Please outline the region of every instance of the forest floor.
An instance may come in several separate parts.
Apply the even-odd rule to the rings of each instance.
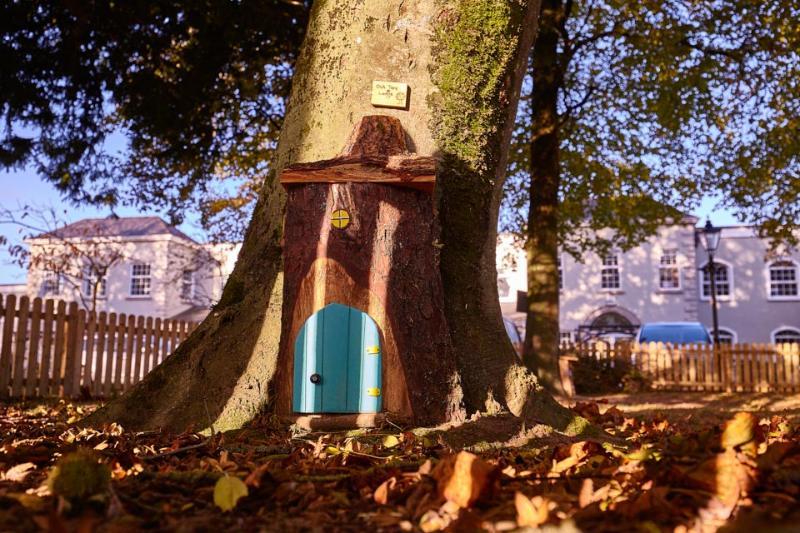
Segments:
[[[508,416],[478,417],[458,427],[408,430],[389,424],[378,430],[312,434],[281,426],[267,417],[246,430],[207,437],[196,434],[132,433],[116,425],[95,429],[79,429],[74,423],[97,406],[93,404],[0,404],[0,531],[276,530],[505,531],[526,527],[542,531],[797,531],[800,517],[800,395],[728,395],[649,393],[575,399],[573,409],[613,435],[607,441],[565,437],[539,425],[528,427]]]

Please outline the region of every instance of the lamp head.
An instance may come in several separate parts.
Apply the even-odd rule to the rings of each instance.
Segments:
[[[708,219],[703,229],[704,244],[707,252],[711,254],[715,253],[719,244],[721,233],[721,228],[713,226]]]

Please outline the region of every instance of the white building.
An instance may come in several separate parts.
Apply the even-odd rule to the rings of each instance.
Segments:
[[[238,256],[240,244],[201,244],[157,217],[111,217],[100,219],[86,219],[25,241],[30,246],[31,262],[26,285],[0,286],[0,292],[77,301],[87,309],[194,321],[202,319],[217,300]],[[712,328],[707,255],[702,246],[696,218],[688,216],[676,223],[662,228],[650,240],[627,252],[618,251],[602,258],[588,253],[580,264],[568,254],[560,253],[560,327],[564,341],[607,334],[633,334],[642,323],[660,321],[699,321]],[[751,227],[723,227],[716,257],[720,336],[734,342],[767,342],[800,340],[800,254],[796,251],[769,252],[768,242],[758,237]],[[524,326],[524,313],[517,311],[519,293],[527,290],[524,251],[507,235],[500,236],[497,252],[498,286],[503,313]]]
[[[238,254],[239,245],[202,245],[157,217],[112,217],[101,219],[86,219],[26,240],[31,250],[26,292],[31,297],[53,298],[79,302],[85,309],[196,321],[202,319],[217,300]]]
[[[634,333],[642,323],[662,321],[700,321],[711,330],[710,277],[706,269],[707,260],[696,218],[687,216],[678,223],[661,228],[657,234],[641,245],[626,252],[613,252],[604,257],[586,253],[583,263],[578,263],[568,254],[560,253],[560,325],[562,340],[571,341],[606,335],[622,335]],[[800,341],[800,255],[797,251],[784,250],[770,253],[768,242],[758,237],[752,228],[744,226],[722,228],[719,248],[715,257],[719,323],[721,340],[736,342]],[[505,314],[524,324],[524,314],[517,310],[518,291],[526,292],[525,252],[514,244],[511,236],[503,235],[499,241],[497,266],[501,305]]]

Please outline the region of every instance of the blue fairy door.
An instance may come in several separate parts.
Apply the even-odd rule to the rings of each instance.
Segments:
[[[381,375],[381,348],[377,325],[368,315],[354,308],[334,303],[325,307],[308,318],[297,336],[295,343],[293,391],[293,411],[300,413],[375,413],[380,411],[382,406]]]

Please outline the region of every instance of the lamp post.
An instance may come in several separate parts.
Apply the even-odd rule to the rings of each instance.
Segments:
[[[714,255],[718,247],[720,239],[721,229],[712,225],[708,219],[703,229],[703,241],[709,258],[707,267],[710,279],[713,332],[715,346],[719,346],[719,329],[718,320],[717,299],[715,277],[716,271],[714,261]]]

